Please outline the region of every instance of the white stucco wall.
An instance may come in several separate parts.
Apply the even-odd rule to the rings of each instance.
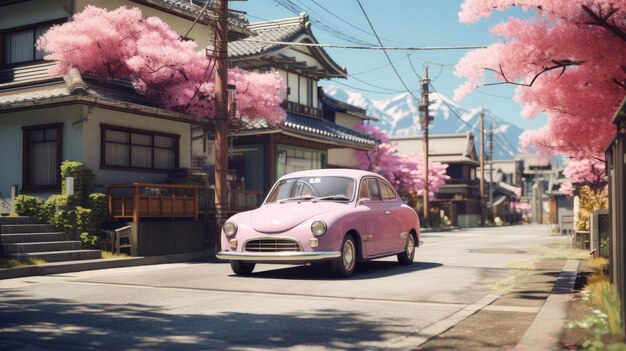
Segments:
[[[0,30],[10,28],[65,18],[69,16],[64,7],[67,1],[63,0],[32,0],[26,2],[18,3],[2,7],[0,11]]]
[[[193,19],[187,19],[155,9],[151,7],[145,6],[138,3],[126,0],[76,0],[75,12],[81,12],[87,5],[91,5],[112,10],[124,6],[131,8],[135,7],[140,9],[146,17],[156,16],[164,21],[175,31],[182,36],[187,32],[193,23]],[[202,24],[196,23],[188,36],[197,43],[199,49],[204,49],[212,42],[214,37],[212,28]]]
[[[36,109],[14,112],[0,112],[0,194],[8,200],[11,186],[16,184],[21,192],[22,186],[23,134],[21,127],[57,123],[63,123],[62,160],[82,160],[83,154],[83,140],[81,131],[71,126],[73,122],[82,118],[82,108],[78,105]]]
[[[100,157],[101,133],[100,124],[105,124],[149,131],[180,135],[179,152],[179,167],[184,168],[191,167],[191,139],[190,134],[191,126],[187,123],[134,114],[95,107],[91,113],[92,118],[82,124],[84,148],[83,161],[88,167],[97,172],[97,183],[102,184],[107,184],[137,182],[162,182],[168,173],[164,171],[129,171],[105,169],[100,169]],[[87,111],[85,106],[85,116]]]
[[[351,149],[330,149],[328,153],[328,164],[334,166],[349,168],[355,168],[357,164],[355,157],[355,150]],[[348,128],[353,129],[356,124],[362,120],[354,116],[339,112],[335,113],[335,123],[344,127]]]
[[[8,199],[12,185],[18,185],[18,189],[22,190],[22,155],[23,139],[22,126],[29,126],[56,123],[63,123],[62,160],[82,161],[96,174],[96,184],[105,184],[139,182],[162,182],[166,176],[166,172],[112,170],[108,169],[100,169],[100,150],[101,140],[100,123],[125,127],[180,135],[179,154],[179,167],[190,167],[191,151],[190,124],[185,122],[162,119],[95,107],[91,111],[91,118],[86,121],[79,122],[88,116],[89,108],[84,105],[66,105],[68,106],[51,107],[12,112],[4,112],[0,114],[0,193],[3,197]],[[35,194],[46,198],[49,194]]]

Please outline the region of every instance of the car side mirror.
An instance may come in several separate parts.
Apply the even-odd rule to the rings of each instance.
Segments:
[[[361,198],[357,201],[357,205],[362,205],[362,204],[370,202],[370,199],[368,198]]]

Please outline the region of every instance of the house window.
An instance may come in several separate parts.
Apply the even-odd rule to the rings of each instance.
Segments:
[[[324,168],[326,164],[325,159],[326,155],[323,150],[309,149],[295,147],[291,147],[286,145],[279,145],[277,149],[276,158],[276,174],[278,178],[286,174],[298,171]]]
[[[24,190],[58,190],[60,183],[61,148],[62,138],[62,129],[63,123],[53,124],[23,127],[23,185]]]
[[[42,60],[46,53],[41,50],[37,50],[36,45],[37,39],[48,31],[54,23],[58,23],[59,21],[44,23],[21,28],[3,32],[4,39],[4,63],[9,64],[14,64],[38,60]]]
[[[101,159],[101,168],[120,168],[161,171],[166,170],[173,170],[178,168],[178,164],[179,136],[177,135],[111,126],[105,125],[101,125],[102,138]]]

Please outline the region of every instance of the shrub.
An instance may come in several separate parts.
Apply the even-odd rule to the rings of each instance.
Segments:
[[[100,239],[97,236],[89,234],[88,232],[84,232],[80,234],[80,238],[83,243],[83,245],[89,248],[96,248]]]
[[[38,197],[25,195],[19,195],[15,198],[14,205],[14,209],[17,214],[21,216],[27,216],[38,217],[44,203],[42,199]]]
[[[69,203],[78,206],[87,206],[89,195],[93,189],[93,181],[95,180],[95,176],[93,172],[81,162],[79,162],[64,160],[61,166],[62,194],[66,196],[66,177],[74,177],[74,195],[69,197]]]
[[[99,223],[105,222],[108,218],[108,199],[106,195],[101,193],[91,193],[88,198],[88,206],[93,212],[93,220]],[[97,229],[101,229],[99,225],[96,225]]]
[[[52,224],[51,222],[54,218],[54,216],[58,209],[65,208],[68,204],[68,200],[66,195],[51,195],[45,202],[42,206],[38,217],[41,220]]]

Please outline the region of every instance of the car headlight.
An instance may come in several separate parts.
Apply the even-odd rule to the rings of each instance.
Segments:
[[[314,236],[319,236],[323,235],[326,232],[327,228],[327,224],[322,221],[314,221],[311,225],[311,230]]]
[[[231,222],[226,222],[223,226],[223,231],[226,237],[231,237],[236,234],[237,230],[237,226],[235,223]]]

